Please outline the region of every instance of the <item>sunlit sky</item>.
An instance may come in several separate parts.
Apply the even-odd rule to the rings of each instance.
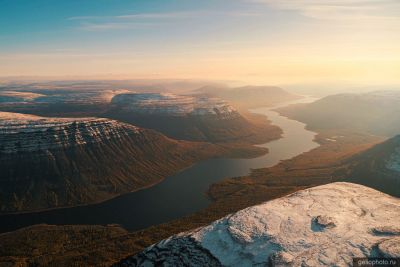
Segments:
[[[0,76],[108,76],[126,78],[174,78],[197,79],[241,80],[247,82],[277,84],[281,83],[334,82],[340,81],[364,84],[400,84],[400,0],[189,0],[0,0]]]

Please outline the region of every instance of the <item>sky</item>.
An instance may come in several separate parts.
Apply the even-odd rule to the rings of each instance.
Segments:
[[[0,76],[91,77],[186,79],[231,80],[257,84],[334,83],[338,82],[358,84],[400,84],[400,0],[154,0],[0,0]]]

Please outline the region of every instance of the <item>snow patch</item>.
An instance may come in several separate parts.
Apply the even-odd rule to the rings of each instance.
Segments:
[[[195,240],[198,245],[197,251],[191,250],[190,254],[200,256],[204,259],[206,254],[211,258],[219,261],[215,266],[351,266],[353,257],[367,257],[379,253],[386,256],[398,257],[400,249],[399,235],[400,223],[400,200],[362,185],[347,183],[334,183],[300,191],[288,196],[245,209],[221,219],[205,227],[175,236],[150,247],[131,259],[146,259],[148,264],[154,264],[159,260],[158,253],[154,248],[162,248],[163,257],[173,252],[167,249],[173,245],[175,253],[184,247],[176,241],[185,239]],[[184,261],[178,259],[170,264],[179,266],[192,265],[191,259],[186,257]],[[154,260],[149,260],[150,255]]]
[[[120,139],[124,136],[137,134],[141,131],[137,127],[121,123],[114,120],[99,118],[50,118],[31,115],[7,112],[0,112],[0,153],[10,153],[45,150],[55,148],[63,148],[71,146],[82,145],[90,143],[98,143],[113,139]]]

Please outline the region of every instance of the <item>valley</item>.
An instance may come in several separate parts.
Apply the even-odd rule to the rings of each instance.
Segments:
[[[299,267],[400,267],[400,54],[399,45],[400,0],[233,0],[227,1],[205,0],[83,0],[8,0],[0,4],[0,267]]]
[[[55,264],[66,267],[72,263],[91,261],[95,266],[107,266],[131,255],[138,253],[148,246],[172,235],[206,225],[233,212],[296,192],[307,188],[339,181],[357,182],[393,194],[397,193],[397,172],[393,173],[391,169],[396,169],[397,138],[385,145],[386,138],[348,129],[326,129],[312,128],[315,132],[305,129],[305,124],[287,118],[277,113],[274,108],[285,114],[284,109],[288,110],[316,99],[306,98],[279,104],[274,107],[253,109],[249,112],[241,111],[248,118],[252,118],[252,122],[263,122],[263,116],[267,116],[271,124],[279,126],[283,133],[282,138],[271,142],[248,149],[250,144],[245,142],[203,143],[219,149],[216,154],[243,157],[247,154],[253,157],[262,151],[269,150],[268,154],[251,159],[207,159],[165,179],[160,183],[147,189],[121,196],[100,204],[42,212],[0,216],[2,230],[13,232],[0,234],[0,243],[7,244],[0,248],[8,257],[0,258],[1,262],[16,264],[36,263],[40,265]],[[184,109],[178,112],[178,117],[186,116],[185,107],[192,111],[191,98],[178,98]],[[387,170],[386,176],[382,176],[382,168],[378,175],[384,180],[376,180],[377,166],[384,166]],[[21,243],[13,237],[20,237],[30,235],[32,241]],[[38,248],[34,252],[27,249],[16,250],[17,246],[23,248],[31,244]],[[76,238],[67,248],[63,246],[69,236]],[[160,111],[151,104],[151,116]],[[377,162],[383,155],[387,155],[383,165]],[[111,241],[106,247],[102,243],[105,238]],[[8,248],[23,254],[10,254]],[[49,243],[61,245],[53,248],[48,248]],[[143,260],[143,256],[139,256],[134,261]],[[365,170],[365,166],[370,166],[371,170]],[[175,188],[186,188],[177,192]],[[176,110],[166,109],[174,114]],[[199,143],[190,141],[179,141],[189,143]],[[50,249],[52,255],[46,253]]]
[[[274,199],[287,195],[296,191],[317,185],[329,183],[336,181],[342,181],[341,177],[331,177],[335,172],[341,168],[341,162],[355,154],[366,150],[384,140],[375,137],[347,132],[327,132],[316,135],[316,140],[321,146],[293,158],[284,161],[272,168],[256,169],[247,176],[224,180],[211,186],[207,194],[212,200],[206,208],[188,216],[162,224],[153,226],[139,231],[128,232],[119,227],[109,229],[121,233],[104,247],[101,236],[88,239],[84,234],[79,237],[78,233],[82,231],[80,227],[89,227],[87,226],[70,226],[68,235],[78,238],[75,245],[63,250],[51,249],[51,256],[47,254],[48,246],[44,245],[35,255],[25,252],[20,256],[15,255],[11,262],[24,261],[24,257],[32,257],[31,262],[45,263],[49,262],[63,266],[67,266],[72,262],[84,262],[88,260],[99,266],[108,266],[122,258],[138,253],[148,246],[177,233],[188,231],[208,224],[233,212]],[[12,236],[22,236],[28,234],[38,237],[31,240],[31,244],[51,242],[58,244],[63,244],[62,236],[66,233],[64,226],[43,226],[24,228],[18,231],[0,235],[0,239],[8,248],[12,247],[29,246],[29,242],[20,244],[19,239],[13,239]],[[326,140],[337,134],[344,136],[335,142]],[[90,226],[98,231],[107,229],[100,226]],[[91,257],[87,258],[88,251],[94,251]],[[104,255],[101,261],[96,260],[98,255]],[[47,227],[52,230],[50,235],[46,234]],[[87,244],[82,247],[77,244]],[[4,263],[8,259],[1,259]]]
[[[256,147],[270,152],[267,154],[249,159],[238,159],[221,158],[204,160],[176,174],[166,178],[162,182],[144,190],[124,195],[106,202],[92,206],[80,207],[37,213],[29,213],[18,215],[0,215],[0,228],[4,231],[14,230],[26,226],[39,223],[56,224],[119,224],[131,231],[162,223],[185,216],[207,207],[210,202],[208,198],[204,193],[208,190],[209,186],[227,177],[246,175],[253,169],[275,165],[282,160],[290,158],[318,146],[313,140],[315,134],[304,129],[304,124],[280,116],[269,107],[252,111],[268,116],[275,125],[279,125],[286,134],[282,138]],[[232,149],[225,146],[207,144],[203,153],[220,153],[232,153]],[[306,98],[298,101],[314,101]],[[126,210],[133,212],[127,216]],[[183,189],[176,192],[175,188]],[[212,148],[221,150],[213,151]],[[174,157],[172,162],[177,162]],[[191,155],[190,151],[186,153]]]
[[[267,150],[257,149],[231,148],[207,143],[172,140],[154,131],[107,119],[95,118],[50,118],[5,112],[0,112],[0,119],[0,167],[1,171],[0,180],[0,211],[4,213],[38,210],[61,207],[81,205],[103,201],[122,194],[151,186],[161,181],[165,177],[193,164],[198,161],[212,157],[233,156],[244,154],[265,153]]]

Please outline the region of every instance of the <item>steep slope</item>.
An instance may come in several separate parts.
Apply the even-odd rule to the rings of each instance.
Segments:
[[[103,116],[116,119],[146,128],[154,129],[174,138],[179,139],[216,142],[236,142],[259,143],[266,142],[270,140],[280,137],[280,129],[267,123],[257,124],[248,120],[243,116],[234,108],[226,102],[216,98],[193,96],[186,96],[169,94],[147,93],[143,94],[131,93],[116,95],[112,100],[112,108]]]
[[[158,133],[108,119],[94,118],[82,118],[78,119],[62,118],[48,118],[4,112],[0,112],[0,212],[11,212],[77,205],[101,201],[114,196],[151,185],[158,182],[165,177],[204,158],[224,154],[224,149],[213,145],[172,140]]]
[[[285,197],[256,206],[250,207],[223,218],[205,227],[173,236],[150,247],[138,254],[121,262],[114,266],[150,266],[155,265],[182,266],[325,266],[352,266],[354,257],[400,257],[400,200],[369,188],[359,185],[347,183],[334,183],[300,191]]]
[[[300,121],[307,123],[308,127],[315,129],[345,129],[363,132],[367,132],[372,134],[390,137],[400,133],[400,91],[380,91],[362,94],[341,94],[329,96],[321,99],[311,104],[294,106],[285,108],[278,110],[283,114]]]
[[[344,162],[347,172],[346,176],[348,181],[354,182],[369,186],[388,193],[395,196],[400,197],[400,134],[388,140],[350,158]]]
[[[225,87],[206,86],[196,90],[196,93],[204,94],[209,96],[218,97],[228,101],[240,107],[247,108],[263,107],[268,106],[272,106],[284,102],[294,100],[300,98],[300,96],[292,94],[286,91],[281,88],[273,86],[246,86],[233,88]]]

